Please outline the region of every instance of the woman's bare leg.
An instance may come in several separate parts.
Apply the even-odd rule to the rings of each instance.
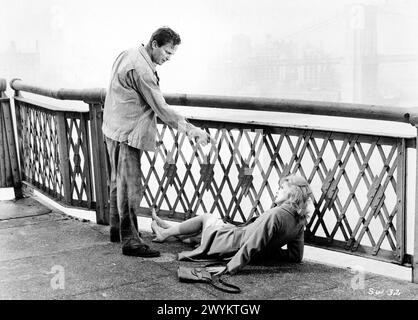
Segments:
[[[210,216],[210,214],[205,214],[198,216],[196,216],[181,223],[177,225],[171,226],[165,229],[159,226],[156,220],[152,222],[151,226],[156,235],[157,236],[152,240],[158,242],[163,242],[168,238],[174,236],[186,236],[191,237],[189,236],[195,235],[201,231],[205,222]]]
[[[155,209],[156,208],[152,208],[151,214],[152,216],[152,220],[155,220],[158,226],[163,227],[161,228],[167,229],[171,227],[171,225],[164,220],[157,216],[157,213]]]
[[[183,242],[188,244],[199,243],[200,239],[199,234],[200,236],[201,231],[198,232],[193,234],[183,235],[179,235],[175,236],[177,239]],[[157,225],[165,229],[169,229],[172,225],[168,223],[164,220],[159,217],[158,216],[155,208],[152,208],[152,219],[156,221]],[[157,241],[159,240],[154,240]]]
[[[167,229],[173,226],[164,220],[159,217],[158,216],[155,208],[152,208],[151,215],[152,213],[152,219],[156,221],[157,225],[162,228]],[[182,235],[174,236],[178,239],[186,243],[193,243],[197,241],[195,239],[191,239],[189,238],[194,237],[200,234],[200,232],[197,233],[188,235]]]

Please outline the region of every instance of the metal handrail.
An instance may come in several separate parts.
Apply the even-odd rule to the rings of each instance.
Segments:
[[[35,94],[62,100],[79,100],[87,102],[104,102],[106,94],[106,90],[102,88],[80,89],[63,89],[65,88],[55,89],[47,88],[39,86],[32,85],[24,82],[20,79],[14,79],[10,81],[10,86],[13,90],[18,91],[22,91]]]
[[[418,125],[418,107],[413,108],[347,103],[342,103],[322,101],[296,100],[270,98],[248,97],[225,96],[185,94],[165,94],[164,96],[168,104],[175,105],[193,107],[218,108],[235,109],[259,111],[280,112],[342,117],[356,118],[372,120],[380,120],[407,123],[414,125]],[[19,79],[13,79],[10,83],[11,88],[17,91],[23,91],[63,100],[80,100],[88,102],[98,102],[103,103],[106,95],[106,90],[102,88],[84,89],[53,89],[36,86],[26,83]]]
[[[174,105],[204,107],[236,109],[242,109],[256,111],[283,112],[290,113],[299,113],[315,115],[360,118],[372,120],[382,120],[409,123],[410,113],[418,113],[418,108],[391,107],[387,106],[346,103],[341,103],[322,101],[296,100],[284,99],[249,97],[217,96],[203,95],[171,94],[166,97],[167,102]]]

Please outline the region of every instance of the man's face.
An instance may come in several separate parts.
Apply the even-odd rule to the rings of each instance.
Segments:
[[[151,58],[153,63],[160,65],[169,60],[170,60],[171,56],[174,55],[177,50],[178,45],[173,45],[172,43],[168,43],[160,47],[158,47],[157,41],[153,41],[152,44],[152,51]]]

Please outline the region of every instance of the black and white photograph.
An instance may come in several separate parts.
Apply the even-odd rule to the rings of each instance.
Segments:
[[[130,308],[151,319],[173,319],[232,316],[262,318],[282,303],[317,301],[418,300],[418,152],[418,1],[414,0],[128,0],[110,1],[88,0],[0,0],[0,301],[130,301]]]

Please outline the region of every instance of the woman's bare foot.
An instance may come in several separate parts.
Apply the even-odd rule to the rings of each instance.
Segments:
[[[157,242],[162,242],[166,240],[168,238],[163,235],[165,229],[168,229],[173,226],[171,225],[164,220],[157,216],[156,208],[152,207],[151,212],[152,220],[151,227],[152,230],[156,236],[152,241]],[[200,237],[197,241],[195,237],[196,236],[195,234],[192,234],[188,235],[177,235],[173,237],[185,243],[189,244],[200,243]]]
[[[155,208],[152,208],[151,212],[152,220],[156,221],[157,225],[162,228],[167,229],[171,227],[172,226],[165,221],[159,217],[157,215]]]
[[[153,220],[151,224],[151,227],[156,236],[154,239],[151,240],[154,242],[164,242],[166,239],[167,238],[163,235],[164,229],[159,226],[155,220]]]

